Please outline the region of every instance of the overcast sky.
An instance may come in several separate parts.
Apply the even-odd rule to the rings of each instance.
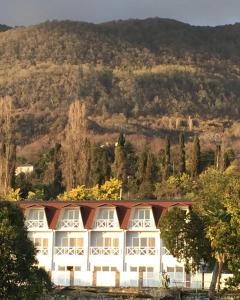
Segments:
[[[15,25],[27,25],[39,23],[46,20],[58,19],[62,19],[78,20],[98,23],[116,19],[143,18],[159,16],[158,17],[175,19],[181,21],[195,25],[216,25],[240,22],[240,0],[0,0],[0,24]]]

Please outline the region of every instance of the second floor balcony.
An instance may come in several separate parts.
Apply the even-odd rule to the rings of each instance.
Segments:
[[[84,255],[85,252],[83,247],[63,247],[59,246],[61,247],[55,247],[55,255]]]
[[[158,255],[159,251],[157,248],[153,247],[126,247],[126,255],[143,255],[147,256],[152,255]]]
[[[90,255],[120,255],[122,252],[120,248],[118,247],[90,247]]]
[[[28,229],[39,228],[37,229],[42,228],[48,227],[47,226],[47,225],[45,221],[43,220],[35,220],[27,219],[25,223]]]
[[[149,219],[132,219],[130,222],[130,228],[153,228],[155,226],[153,220]]]
[[[37,255],[48,255],[49,253],[48,248],[39,246],[37,246],[35,247],[37,251]]]
[[[63,229],[67,228],[65,229],[74,228],[79,228],[81,224],[80,225],[80,220],[78,219],[62,219],[59,224],[59,228]]]
[[[94,224],[94,227],[98,229],[103,229],[101,228],[107,229],[114,228],[118,227],[118,222],[115,221],[115,219],[97,219]]]

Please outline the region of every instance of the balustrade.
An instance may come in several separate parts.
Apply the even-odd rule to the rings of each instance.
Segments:
[[[84,248],[80,247],[55,247],[55,254],[58,255],[84,255]]]
[[[90,247],[90,255],[119,255],[121,254],[121,250],[117,247]]]
[[[157,255],[159,251],[158,250],[157,248],[153,247],[126,247],[126,255]]]
[[[150,219],[133,219],[132,221],[131,219],[130,226],[130,227],[135,228],[149,228],[154,227],[154,224],[152,220]]]

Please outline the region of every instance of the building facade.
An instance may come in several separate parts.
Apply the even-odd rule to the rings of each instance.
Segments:
[[[171,285],[191,286],[191,276],[185,273],[183,263],[177,261],[169,252],[161,239],[161,234],[159,224],[161,218],[167,210],[177,205],[183,209],[188,209],[190,202],[157,202],[126,201],[94,202],[22,202],[21,207],[24,212],[26,225],[31,239],[36,247],[39,265],[51,274],[53,283],[60,285],[105,286],[160,286],[162,279],[161,275],[164,270],[170,278]]]

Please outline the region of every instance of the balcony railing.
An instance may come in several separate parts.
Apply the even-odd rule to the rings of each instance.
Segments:
[[[64,219],[60,221],[59,228],[78,228],[80,227],[80,223],[79,219]]]
[[[45,228],[46,226],[46,222],[43,220],[26,220],[26,225],[28,229],[35,228]]]
[[[165,247],[162,247],[162,255],[171,255],[170,251]]]
[[[36,248],[38,256],[39,255],[48,255],[48,248],[43,248],[39,246],[34,247]]]
[[[58,255],[84,255],[84,248],[82,247],[55,247],[55,254]]]
[[[118,248],[120,247],[90,247],[90,255],[120,255],[121,253],[121,249]]]
[[[131,219],[130,226],[132,228],[150,228],[154,227],[154,222],[150,219],[133,219],[132,221]]]
[[[126,247],[126,255],[157,255],[159,251],[158,250],[157,248],[153,247]]]
[[[118,227],[118,223],[113,219],[99,219],[97,220],[96,220],[94,224],[95,226],[95,228],[114,228]]]

